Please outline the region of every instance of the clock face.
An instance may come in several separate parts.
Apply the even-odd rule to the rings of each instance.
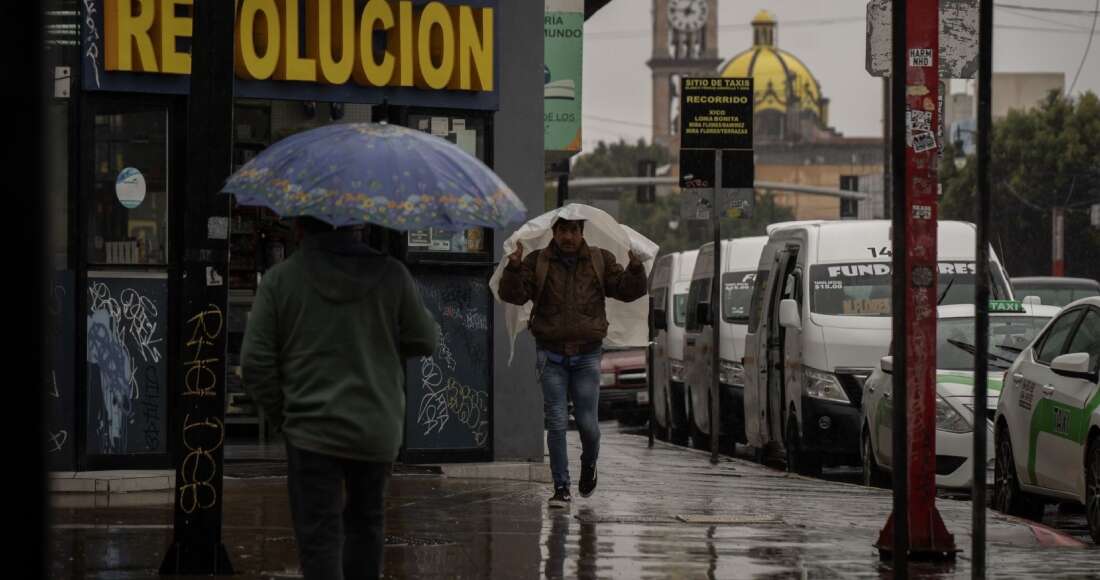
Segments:
[[[707,0],[669,0],[668,11],[668,20],[673,28],[680,31],[693,32],[700,30],[707,22],[709,8]]]

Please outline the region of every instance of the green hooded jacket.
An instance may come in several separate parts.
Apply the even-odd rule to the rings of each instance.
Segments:
[[[288,441],[296,448],[358,461],[390,462],[395,459],[402,442],[405,411],[405,359],[431,355],[436,349],[440,328],[425,307],[413,278],[402,263],[369,248],[340,231],[306,237],[300,250],[264,275],[247,323],[241,358],[243,384],[274,425],[281,427]]]

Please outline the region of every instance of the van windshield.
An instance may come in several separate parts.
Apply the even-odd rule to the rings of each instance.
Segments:
[[[813,313],[840,316],[891,316],[891,263],[886,262],[855,263],[816,265],[811,267],[810,289],[812,296],[811,308]],[[940,304],[972,304],[974,299],[975,275],[976,266],[974,262],[945,262],[939,262],[938,290],[942,298]],[[993,282],[991,286],[991,293],[996,300],[1004,296],[1003,285]],[[991,271],[991,277],[996,281],[996,277]]]
[[[722,275],[722,295],[723,316],[725,321],[731,323],[746,324],[749,318],[750,306],[755,280],[757,275],[756,271],[746,271],[742,272],[727,272]]]
[[[686,322],[686,315],[687,293],[674,294],[674,324],[678,327],[684,327]]]

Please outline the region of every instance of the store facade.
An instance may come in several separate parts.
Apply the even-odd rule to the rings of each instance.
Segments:
[[[51,470],[170,468],[173,439],[167,435],[176,392],[202,381],[206,367],[181,359],[187,330],[180,303],[182,263],[190,251],[183,236],[192,6],[190,0],[83,0],[79,6],[80,36],[78,49],[59,49],[53,63],[56,79],[67,66],[69,92],[55,91],[54,109],[69,122],[50,154],[60,172],[50,190],[54,216],[54,357],[49,439]],[[415,128],[448,139],[495,168],[534,214],[542,212],[542,45],[524,42],[542,31],[543,6],[482,0],[238,0],[236,21],[234,107],[232,165],[235,170],[280,138],[329,123],[383,121]],[[395,232],[372,227],[366,240],[406,262],[444,333],[435,356],[409,362],[404,462],[542,460],[540,396],[533,384],[533,354],[521,349],[509,367],[508,342],[486,283],[509,231],[488,230]],[[238,381],[239,350],[252,300],[264,272],[296,251],[295,229],[266,210],[233,206],[223,233],[229,244],[228,272],[209,272],[207,284],[228,286],[229,300],[223,326],[229,346],[224,355],[226,395],[225,430],[229,436],[264,438],[271,430]]]

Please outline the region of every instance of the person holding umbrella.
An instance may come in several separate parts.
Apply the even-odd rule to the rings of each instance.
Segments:
[[[288,491],[301,568],[306,579],[377,578],[382,574],[384,538],[384,495],[391,467],[401,446],[405,413],[405,362],[409,357],[428,356],[436,350],[441,329],[424,305],[416,282],[403,263],[373,250],[357,238],[356,226],[368,223],[395,229],[499,227],[524,219],[524,204],[484,164],[445,140],[397,126],[365,124],[337,124],[300,133],[274,144],[231,176],[222,192],[235,194],[239,204],[268,207],[284,217],[293,217],[305,237],[300,250],[268,271],[262,279],[247,324],[241,356],[242,383],[272,423],[285,434],[288,460]]]
[[[613,253],[587,244],[584,237],[585,220],[558,218],[552,223],[553,239],[545,249],[532,251],[524,258],[522,242],[511,254],[500,278],[498,292],[501,300],[520,306],[530,301],[533,305],[528,326],[536,341],[537,362],[536,371],[543,392],[545,423],[554,489],[550,507],[565,508],[571,501],[566,435],[568,424],[568,398],[574,402],[574,414],[582,442],[581,475],[578,490],[583,498],[590,496],[596,488],[600,433],[597,416],[603,339],[607,336],[609,324],[606,311],[605,297],[631,303],[647,293],[647,272],[641,260],[633,251],[628,252],[629,262],[625,270],[617,263]]]

